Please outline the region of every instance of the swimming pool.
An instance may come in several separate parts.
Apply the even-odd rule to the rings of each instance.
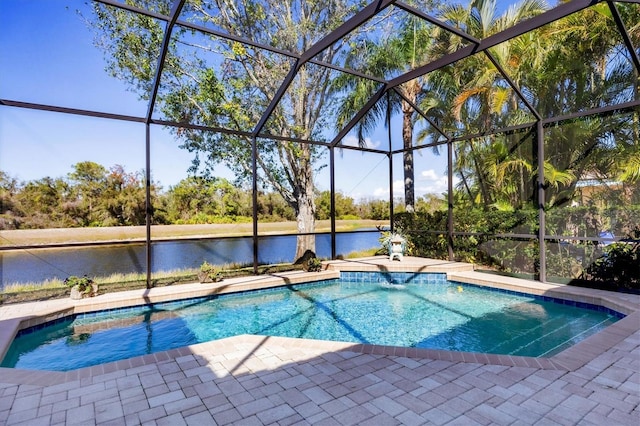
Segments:
[[[209,298],[190,299],[174,302],[77,315],[41,327],[23,330],[11,346],[1,365],[7,367],[64,371],[241,334],[254,334],[463,351],[535,356],[551,356],[614,323],[622,315],[597,306],[568,306],[560,300],[501,291],[448,281],[445,274],[359,273],[342,272],[340,279]]]

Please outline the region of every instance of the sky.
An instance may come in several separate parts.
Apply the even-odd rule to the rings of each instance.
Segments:
[[[146,102],[137,100],[137,95],[127,90],[123,83],[107,74],[102,53],[93,46],[92,35],[76,10],[87,12],[87,7],[82,0],[0,0],[0,98],[144,117],[147,107]],[[143,124],[0,106],[0,170],[22,182],[48,177],[65,177],[72,169],[72,165],[82,161],[94,161],[108,168],[121,164],[129,172],[143,171],[145,167],[145,130]],[[388,158],[382,155],[345,150],[336,153],[336,183],[338,191],[355,199],[389,199]],[[193,155],[178,147],[179,143],[164,129],[152,126],[151,167],[152,179],[166,189],[186,177]],[[432,193],[440,194],[446,191],[446,151],[437,156],[429,148],[415,154],[416,196]],[[401,156],[397,155],[393,162],[393,190],[396,197],[403,194],[403,184]],[[381,125],[368,139],[368,147],[387,147],[387,130]],[[325,167],[315,178],[319,190],[330,190],[329,168]],[[233,180],[233,174],[225,167],[213,174]],[[399,116],[392,125],[392,133],[399,135]],[[355,140],[345,140],[346,145],[355,144]]]

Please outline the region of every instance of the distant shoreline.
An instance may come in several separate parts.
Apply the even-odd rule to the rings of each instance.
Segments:
[[[111,242],[115,244],[119,242],[146,241],[146,226],[122,226],[115,227],[66,228],[44,229],[9,230],[0,231],[0,246],[4,249],[23,246],[43,246],[61,244],[84,243],[100,243]],[[229,224],[166,225],[155,225],[151,227],[151,239],[157,239],[206,238],[244,236],[252,236],[253,228],[253,223],[233,223]],[[374,228],[378,226],[389,227],[389,221],[377,220],[336,220],[336,230],[340,232],[352,231],[365,228]],[[296,222],[271,222],[258,224],[258,234],[263,235],[294,234],[297,230]],[[330,220],[316,221],[316,232],[330,232]]]

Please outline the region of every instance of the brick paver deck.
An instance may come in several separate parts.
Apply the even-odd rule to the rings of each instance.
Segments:
[[[628,314],[622,320],[555,357],[542,359],[362,345],[260,336],[240,336],[63,373],[0,368],[0,424],[49,425],[63,424],[164,425],[260,425],[264,424],[285,425],[418,425],[422,424],[475,425],[640,425],[640,297],[496,277],[474,272],[463,265],[407,258],[401,263],[373,257],[353,262],[332,262],[329,268],[392,269],[400,268],[423,271],[447,270],[457,280],[510,288],[601,304]],[[95,300],[75,302],[63,300],[0,307],[0,354],[17,329],[63,312],[89,310],[98,306],[131,304],[138,300],[169,300],[166,288],[99,296]],[[247,285],[247,280],[224,281],[224,288],[199,284],[171,289],[174,297],[203,292],[216,293]],[[305,281],[305,274],[298,273],[268,278],[253,278],[251,286],[280,281]]]

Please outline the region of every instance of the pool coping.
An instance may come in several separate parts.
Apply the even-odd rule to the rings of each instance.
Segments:
[[[640,329],[640,296],[557,284],[543,283],[474,271],[473,265],[457,262],[407,257],[402,262],[389,261],[387,257],[373,257],[325,262],[323,271],[310,273],[300,271],[267,275],[226,279],[220,283],[204,284],[197,283],[168,287],[112,293],[77,301],[66,299],[15,305],[0,306],[0,356],[4,356],[11,342],[19,330],[73,314],[207,296],[337,278],[341,271],[372,272],[446,273],[448,279],[460,282],[602,306],[627,315],[604,330],[549,358],[539,358],[376,345],[251,335],[242,335],[65,372],[0,368],[4,382],[28,384],[56,383],[90,377],[128,368],[139,367],[194,353],[220,353],[237,343],[300,348],[331,352],[342,351],[413,358],[425,358],[445,361],[568,371],[576,371]]]

